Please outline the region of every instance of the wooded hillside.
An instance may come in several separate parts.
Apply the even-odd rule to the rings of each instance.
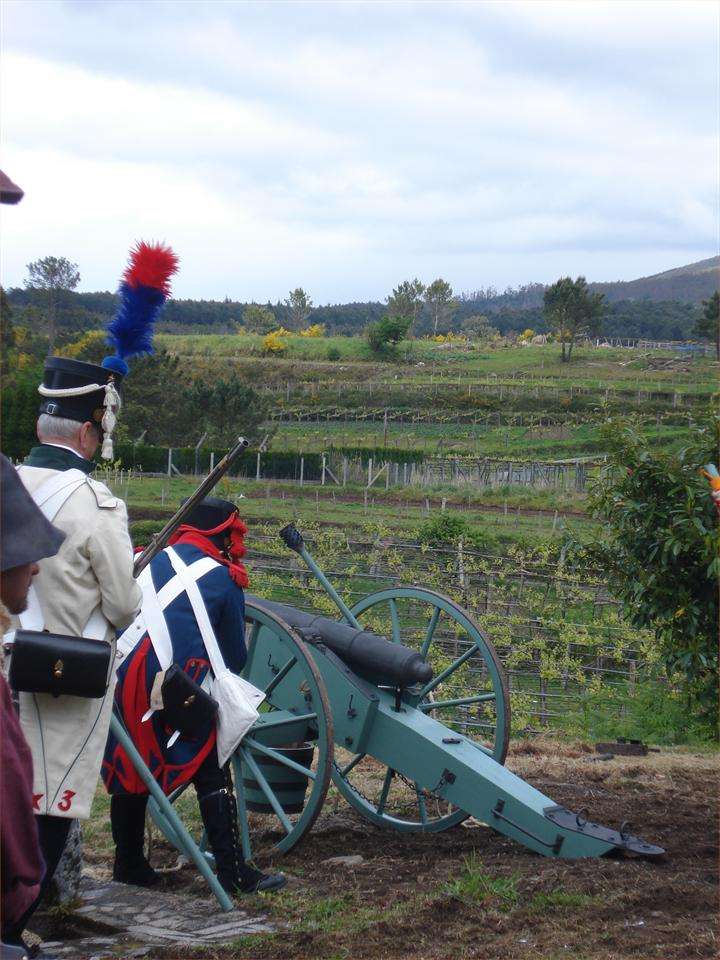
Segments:
[[[678,340],[692,338],[702,299],[710,297],[720,283],[720,257],[715,257],[647,277],[625,282],[590,283],[589,288],[604,294],[608,307],[602,326],[603,335]],[[492,287],[461,293],[442,330],[459,328],[471,316],[486,315],[492,325],[502,334],[531,328],[539,333],[546,330],[542,314],[544,285],[532,283],[501,292]],[[250,304],[226,299],[219,301],[179,299],[169,301],[165,309],[162,329],[166,332],[202,332],[210,327],[214,333],[232,332],[243,323],[244,310]],[[101,327],[116,310],[116,296],[110,292],[75,292],[65,291],[58,305],[58,325],[61,331],[76,332]],[[369,324],[378,320],[389,309],[385,303],[373,301],[317,306],[312,309],[309,322],[324,324],[328,334],[358,334]],[[42,307],[37,291],[13,287],[7,293],[15,321],[30,326],[42,318]],[[279,325],[290,325],[289,307],[284,303],[266,304]],[[422,326],[431,327],[426,305],[420,312],[418,332],[428,332]]]

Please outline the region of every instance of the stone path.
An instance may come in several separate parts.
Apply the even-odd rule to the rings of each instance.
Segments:
[[[142,889],[91,877],[83,874],[80,895],[82,903],[73,913],[84,932],[76,939],[61,942],[49,940],[42,943],[42,948],[48,955],[69,960],[112,958],[152,957],[154,946],[225,944],[245,935],[274,932],[277,928],[264,916],[253,915],[241,909],[228,913],[222,911],[213,897],[153,889]]]

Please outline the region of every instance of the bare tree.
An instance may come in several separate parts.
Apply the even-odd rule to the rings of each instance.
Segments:
[[[416,278],[410,281],[404,281],[394,288],[388,299],[388,316],[411,320],[411,328],[415,325],[422,302],[422,298],[426,288],[424,284]]]
[[[457,306],[457,302],[454,298],[451,285],[439,277],[431,283],[425,290],[424,298],[431,311],[433,319],[433,334],[437,335],[439,325],[447,322]]]
[[[291,330],[299,330],[309,315],[313,307],[313,302],[302,288],[296,288],[290,292],[289,296],[284,302],[289,312],[290,317],[289,321]]]
[[[26,288],[43,291],[47,312],[46,316],[48,331],[48,351],[51,355],[54,349],[56,334],[57,308],[63,292],[74,290],[78,285],[81,279],[77,264],[71,262],[63,257],[48,256],[37,260],[27,265],[28,277],[25,283]]]
[[[695,334],[700,337],[706,339],[715,339],[716,359],[720,362],[720,291],[716,290],[711,297],[707,300],[702,301],[704,311],[696,323]]]
[[[278,326],[277,321],[273,312],[269,307],[259,305],[253,303],[244,307],[242,317],[243,325],[247,331],[251,333],[266,334]]]

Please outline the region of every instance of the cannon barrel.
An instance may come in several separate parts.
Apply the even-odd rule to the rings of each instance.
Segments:
[[[392,642],[384,637],[368,631],[358,629],[336,620],[303,612],[288,605],[247,595],[247,601],[255,606],[265,608],[279,617],[303,635],[313,634],[360,676],[377,685],[385,685],[403,688],[417,684],[426,684],[433,676],[432,668],[417,652],[401,644]]]

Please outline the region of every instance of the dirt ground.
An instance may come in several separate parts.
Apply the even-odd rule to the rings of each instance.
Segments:
[[[614,960],[625,958],[680,960],[717,957],[718,828],[717,803],[720,766],[717,755],[672,750],[639,758],[596,759],[587,744],[569,748],[530,740],[513,746],[507,764],[553,799],[575,810],[587,807],[593,820],[615,827],[627,819],[637,834],[668,849],[663,861],[609,858],[574,862],[539,857],[475,821],[432,836],[381,831],[363,822],[338,795],[330,796],[317,825],[301,844],[273,865],[289,874],[288,888],[278,895],[242,899],[243,909],[270,916],[281,928],[279,933],[244,937],[227,946],[186,951],[157,949],[157,958],[199,957],[289,960],[356,958],[360,960],[442,960],[446,958]],[[173,875],[173,887],[197,891],[199,880],[189,868]],[[351,855],[363,857],[355,866],[327,864],[329,858]],[[171,851],[160,844],[154,848],[153,862],[170,861]],[[97,846],[88,859],[99,866],[107,855]]]

